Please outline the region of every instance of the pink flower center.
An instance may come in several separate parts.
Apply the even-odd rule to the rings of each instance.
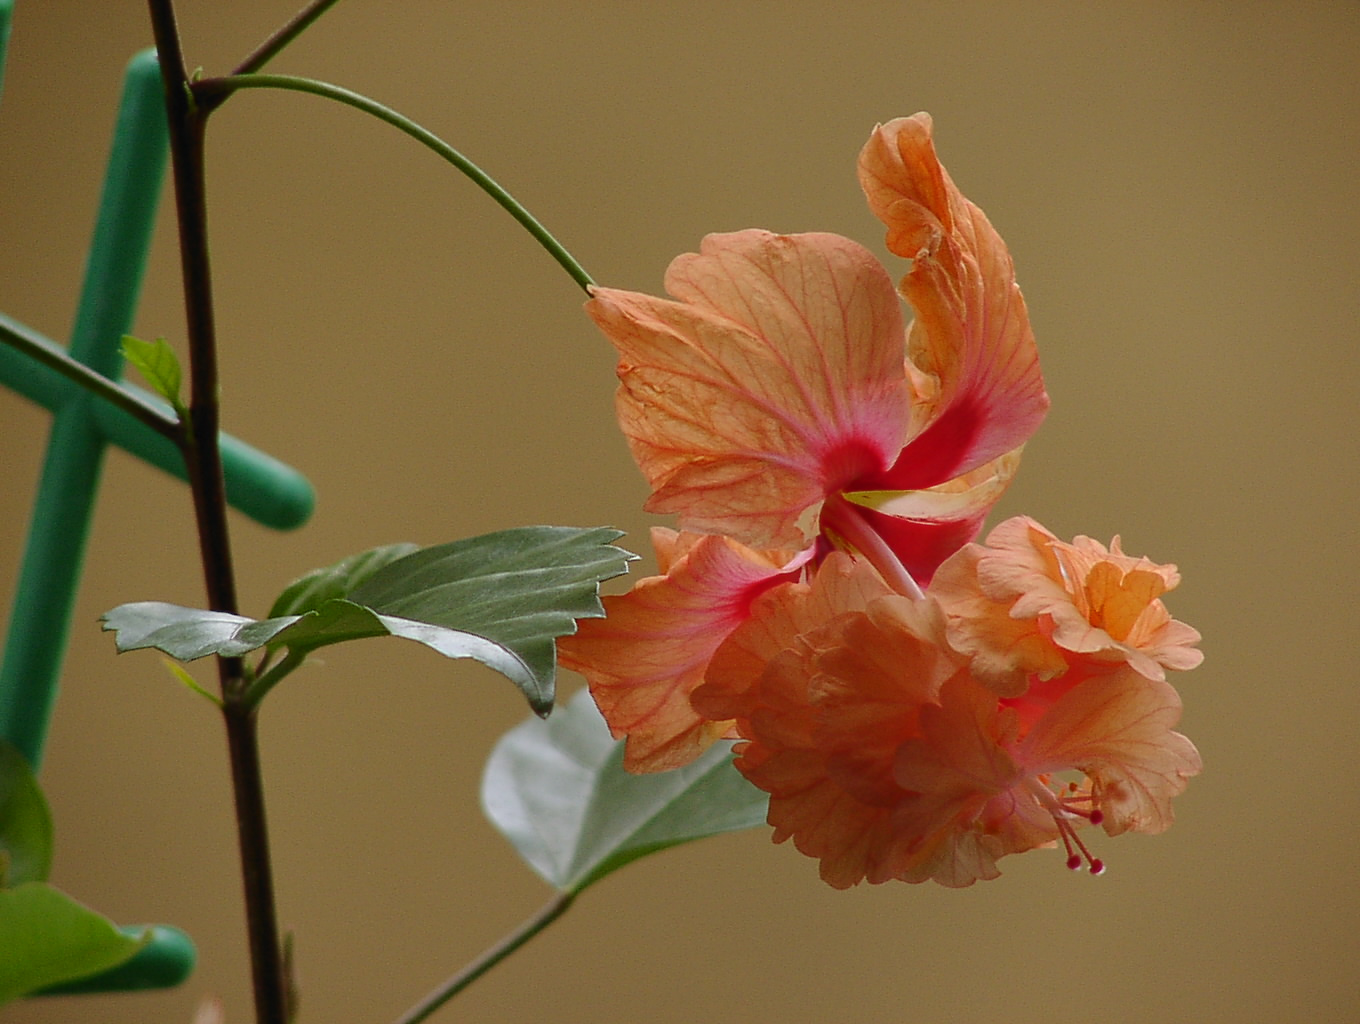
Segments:
[[[848,437],[838,441],[820,456],[821,479],[826,493],[830,495],[849,489],[858,481],[873,474],[881,473],[885,469],[886,461],[880,449],[871,441],[856,437]]]
[[[821,512],[819,526],[822,533],[836,546],[860,555],[874,567],[888,584],[901,594],[920,601],[924,595],[919,585],[906,569],[886,541],[865,518],[859,508],[836,493],[827,498]]]

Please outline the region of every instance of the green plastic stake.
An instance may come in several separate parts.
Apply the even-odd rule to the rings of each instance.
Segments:
[[[56,693],[106,445],[111,441],[163,468],[183,475],[182,459],[172,442],[129,414],[96,397],[34,359],[0,343],[0,380],[53,410],[54,418],[10,620],[0,679],[0,736],[14,744],[36,769],[40,761]],[[129,63],[69,355],[104,376],[116,380],[121,372],[120,342],[133,320],[166,162],[166,135],[160,75],[154,52],[146,50]],[[285,528],[302,524],[314,504],[311,487],[296,471],[232,439],[223,438],[224,470],[232,503],[269,525]],[[164,987],[179,984],[192,972],[196,955],[191,939],[177,928],[152,926],[145,946],[130,960],[108,972],[60,986],[52,992],[97,992]],[[0,319],[0,335],[17,335],[55,349],[54,344],[5,316]],[[13,0],[0,0],[0,76],[11,22]],[[134,389],[126,389],[155,404],[164,404]],[[147,928],[124,929],[140,936]]]
[[[3,89],[3,78],[5,58],[9,36],[12,12],[12,0],[0,0],[0,93]]]
[[[305,524],[314,507],[314,491],[305,477],[289,466],[228,434],[221,434],[220,441],[228,499],[232,506],[263,525],[283,531]],[[55,413],[83,394],[80,385],[3,341],[8,338],[53,352],[63,352],[63,348],[15,319],[0,312],[0,383]],[[186,476],[184,461],[177,446],[150,426],[100,397],[90,403],[90,414],[106,441],[183,480]],[[170,406],[153,393],[125,383],[121,389],[143,404],[169,415]]]
[[[8,630],[4,663],[0,671],[0,735],[15,745],[37,771],[49,723],[100,476],[105,440],[92,414],[92,399],[78,392],[55,413]],[[133,317],[165,164],[166,147],[159,74],[153,53],[136,56],[129,66],[69,355],[107,377],[118,377],[120,368],[119,344]]]
[[[146,945],[127,961],[109,970],[93,976],[63,983],[41,991],[37,995],[63,995],[86,994],[114,991],[133,991],[174,987],[188,979],[196,960],[196,950],[189,936],[179,929],[159,925],[150,927],[150,935]],[[135,926],[119,928],[124,934],[139,938],[148,928]]]
[[[14,744],[35,767],[39,764],[55,698],[106,442],[112,440],[155,464],[183,475],[183,462],[173,443],[150,428],[9,346],[0,347],[2,379],[54,411],[54,419],[9,626],[0,683],[0,735]],[[133,319],[166,161],[166,137],[160,75],[154,52],[146,50],[130,61],[69,355],[105,376],[116,379],[121,371],[120,341]],[[256,518],[283,529],[301,524],[310,513],[313,500],[310,485],[297,472],[233,439],[223,444],[229,490]],[[16,333],[53,348],[52,344],[6,316],[0,319],[0,333]],[[152,404],[165,405],[141,393]]]

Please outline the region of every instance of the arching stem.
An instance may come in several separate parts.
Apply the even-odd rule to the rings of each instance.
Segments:
[[[917,600],[923,599],[924,595],[920,587],[882,537],[861,515],[856,506],[837,494],[827,499],[821,513],[821,527],[839,540],[843,545],[864,557],[893,589],[904,595]]]
[[[588,291],[595,282],[559,241],[517,200],[488,174],[453,147],[409,118],[367,97],[336,85],[311,79],[282,75],[248,74],[200,80],[193,85],[194,96],[207,108],[212,109],[233,91],[250,88],[291,90],[324,97],[358,109],[391,125],[421,143],[457,168],[515,218],[574,280],[583,289]]]

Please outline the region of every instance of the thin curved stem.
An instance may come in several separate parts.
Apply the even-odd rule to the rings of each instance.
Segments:
[[[420,1024],[448,1001],[502,960],[508,956],[558,918],[570,907],[576,896],[574,891],[560,892],[534,915],[439,986],[397,1020],[394,1024]]]
[[[257,88],[290,90],[325,97],[358,109],[391,125],[421,143],[457,168],[518,221],[572,278],[587,293],[595,282],[559,241],[521,204],[504,188],[465,156],[431,132],[405,116],[367,97],[336,85],[311,79],[281,75],[249,74],[201,80],[193,85],[194,95],[206,106],[214,106],[227,94],[238,89]]]

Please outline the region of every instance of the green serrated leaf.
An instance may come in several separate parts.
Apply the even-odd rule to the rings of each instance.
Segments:
[[[131,958],[143,944],[143,940],[122,934],[110,921],[43,882],[29,882],[0,893],[0,1005],[28,993],[111,968]]]
[[[125,359],[139,371],[155,392],[168,401],[176,411],[182,413],[184,408],[180,394],[182,383],[182,370],[176,354],[164,339],[148,342],[130,335],[124,335],[122,339],[122,351]]]
[[[495,747],[486,766],[481,791],[483,811],[537,873],[560,890],[578,892],[635,859],[654,852],[711,835],[759,826],[765,823],[768,796],[744,779],[732,765],[731,743],[719,743],[691,764],[671,772],[633,775],[623,769],[623,742],[614,743],[588,692],[582,691],[547,721],[531,719],[505,734]]]
[[[611,544],[623,534],[611,528],[584,529],[540,526],[507,530],[421,550],[385,566],[350,594],[350,599],[389,615],[456,629],[481,636],[512,653],[532,676],[532,686],[521,684],[533,707],[542,715],[551,709],[556,666],[555,637],[575,633],[575,619],[604,616],[597,588],[600,582],[625,572],[634,555]]]
[[[229,657],[239,657],[266,645],[281,631],[298,620],[296,616],[261,621],[227,613],[186,607],[160,602],[137,602],[119,606],[102,617],[103,629],[116,632],[116,644],[120,653],[136,649],[156,648],[180,661],[191,661],[213,654]]]
[[[46,881],[50,870],[53,846],[53,826],[50,811],[36,779],[23,755],[9,743],[0,740],[0,852],[3,856],[5,871],[0,880],[0,889],[15,887],[25,883]]]
[[[378,567],[343,598],[330,598],[304,613],[259,619],[155,602],[124,604],[103,616],[104,629],[115,631],[119,652],[152,647],[185,662],[211,654],[238,657],[262,647],[284,648],[296,656],[338,642],[387,635],[415,640],[450,658],[472,658],[509,677],[520,687],[537,713],[546,714],[552,707],[556,666],[555,639],[575,631],[575,619],[604,615],[598,595],[598,582],[623,573],[633,555],[610,544],[621,532],[604,528],[529,527],[509,530],[413,552]],[[312,603],[301,588],[288,602]]]
[[[313,570],[293,581],[280,595],[269,612],[269,618],[303,614],[319,609],[327,601],[344,597],[379,570],[391,562],[419,550],[419,546],[411,543],[398,543],[374,548],[348,557],[330,566]]]

